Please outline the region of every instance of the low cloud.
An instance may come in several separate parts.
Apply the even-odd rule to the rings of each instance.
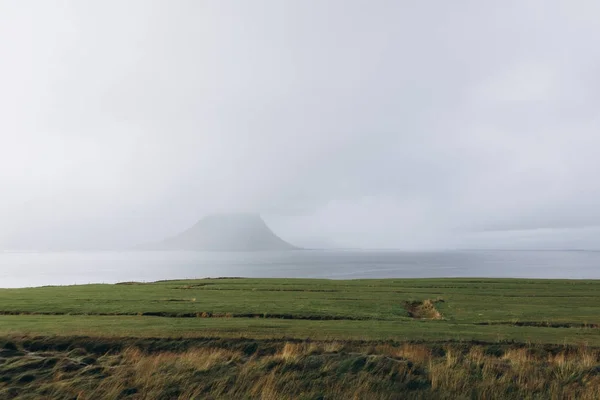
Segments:
[[[67,1],[60,4],[9,2],[0,4],[0,50],[4,60],[0,67],[0,248],[98,248],[120,247],[170,236],[208,213],[224,211],[259,211],[283,237],[306,244],[327,243],[345,247],[441,248],[472,247],[520,247],[523,242],[514,236],[489,231],[530,231],[527,247],[598,246],[597,238],[585,228],[600,225],[600,195],[598,149],[600,145],[600,94],[597,4],[513,1],[497,6],[481,3],[439,4],[434,8],[420,3],[340,1],[181,2],[137,1],[124,3]],[[553,240],[539,230],[553,230]],[[580,229],[581,238],[570,232]]]

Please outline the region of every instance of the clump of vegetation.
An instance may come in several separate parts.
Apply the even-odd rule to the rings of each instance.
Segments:
[[[188,399],[195,398],[227,399],[234,398],[286,399],[351,398],[385,399],[406,398],[492,398],[510,399],[533,398],[568,398],[595,399],[600,397],[600,352],[597,348],[556,346],[531,346],[503,344],[453,344],[286,341],[206,341],[178,350],[176,339],[160,344],[153,341],[144,346],[136,345],[124,339],[108,341],[109,347],[100,349],[77,347],[85,343],[75,338],[71,349],[28,352],[19,356],[0,358],[0,398],[76,398],[80,399],[119,398],[143,399],[148,398]],[[63,347],[62,342],[53,344],[47,339],[48,347]],[[28,348],[32,345],[26,338],[21,347]],[[251,347],[253,351],[243,351]]]
[[[436,320],[443,319],[442,314],[438,310],[435,305],[436,303],[444,301],[440,299],[433,300],[427,299],[423,301],[409,301],[405,302],[405,308],[411,318],[422,319],[431,319]]]

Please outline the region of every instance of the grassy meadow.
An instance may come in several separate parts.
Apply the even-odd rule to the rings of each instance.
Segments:
[[[600,281],[489,279],[397,279],[340,281],[299,279],[227,279],[194,280],[8,289],[0,290],[0,398],[213,398],[314,399],[345,398],[600,398]]]

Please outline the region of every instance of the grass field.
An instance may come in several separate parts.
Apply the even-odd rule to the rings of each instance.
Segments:
[[[565,397],[567,387],[580,398],[600,398],[600,281],[473,279],[355,280],[345,281],[289,279],[207,279],[197,280],[13,289],[0,289],[0,335],[6,343],[0,353],[0,397],[73,398],[73,392],[80,398],[320,398],[391,398],[480,397],[496,398]],[[166,377],[153,381],[150,372]]]
[[[272,337],[415,340],[420,338],[439,340],[509,340],[554,343],[586,343],[600,346],[600,281],[569,281],[486,279],[363,280],[345,281],[284,279],[207,279],[191,281],[169,281],[145,284],[89,285],[0,290],[0,334],[71,334],[75,331],[81,334],[145,336],[243,336]],[[422,305],[430,303],[439,316],[435,320]]]

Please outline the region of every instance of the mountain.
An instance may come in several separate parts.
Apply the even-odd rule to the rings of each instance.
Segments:
[[[202,219],[189,229],[175,236],[154,244],[143,246],[144,249],[159,250],[188,250],[211,251],[258,251],[293,250],[298,248],[286,242],[273,233],[258,214],[239,213],[237,214],[216,214],[208,216]]]

